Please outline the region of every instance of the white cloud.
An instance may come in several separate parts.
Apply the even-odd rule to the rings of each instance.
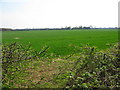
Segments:
[[[30,0],[24,3],[24,4],[19,11],[14,12],[10,13],[3,13],[2,16],[2,21],[3,27],[22,28],[33,28],[50,27],[75,26],[81,26],[79,25],[87,26],[91,25],[99,27],[106,27],[113,26],[117,26],[118,14],[118,10],[117,4],[118,2],[114,0],[92,0]],[[18,1],[16,0],[9,0],[11,1]]]

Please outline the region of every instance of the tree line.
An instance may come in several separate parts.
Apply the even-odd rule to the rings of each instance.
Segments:
[[[83,29],[120,29],[120,28],[116,27],[113,27],[101,28],[94,27],[94,28],[91,26],[86,27],[88,26],[75,26],[77,27],[65,26],[67,27],[55,28],[31,28],[19,29],[5,28],[0,28],[0,31],[23,31],[27,30],[25,31],[34,30],[70,30]]]

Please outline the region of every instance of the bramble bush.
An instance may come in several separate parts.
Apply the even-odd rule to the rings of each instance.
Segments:
[[[67,76],[68,77],[69,77],[67,82],[65,86],[65,88],[107,88],[111,89],[116,88],[120,88],[120,45],[118,44],[112,46],[108,49],[103,51],[99,51],[94,47],[85,46],[80,49],[82,50],[79,57],[74,63],[74,67],[71,69],[73,70],[69,72],[73,73]]]
[[[19,43],[14,42],[16,43],[14,43],[6,44],[2,45],[2,58],[1,56],[2,60],[2,79],[3,87],[9,87],[13,85],[13,81],[12,83],[13,78],[17,75],[15,73],[18,71],[23,72],[24,70],[23,71],[24,67],[25,67],[30,64],[27,63],[33,60],[37,60],[44,56],[45,56],[46,53],[49,47],[45,47],[41,50],[40,51],[40,52],[37,51],[32,49],[30,44],[25,46]],[[7,82],[10,81],[9,83]]]

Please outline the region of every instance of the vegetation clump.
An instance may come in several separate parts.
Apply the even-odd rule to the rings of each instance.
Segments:
[[[71,75],[70,75],[65,87],[70,88],[109,88],[111,89],[120,87],[120,47],[119,45],[115,45],[110,48],[106,50],[102,51],[96,51],[98,50],[94,47],[90,47],[86,46],[82,48],[83,50],[82,54],[81,52],[79,58],[75,61],[74,66],[74,67],[71,72],[73,74]]]
[[[2,45],[2,58],[1,56],[2,60],[2,79],[3,87],[9,86],[11,85],[8,85],[13,83],[12,80],[14,78],[15,78],[17,74],[15,74],[17,73],[15,72],[22,71],[22,73],[24,73],[23,70],[24,72],[25,67],[29,67],[29,62],[37,60],[44,56],[45,56],[46,50],[47,52],[48,47],[44,47],[42,51],[41,49],[40,52],[32,49],[30,44],[25,46],[19,43],[15,43],[17,42],[13,43],[7,44]],[[10,83],[7,82],[9,81]]]
[[[47,53],[48,47],[43,48],[40,52],[33,50],[30,45],[25,46],[19,43],[10,43],[12,44],[8,44],[2,45],[2,62],[3,76],[2,78],[3,88],[15,88],[13,87],[20,88],[26,88],[24,87],[31,88],[35,87],[40,88],[47,88],[45,87],[54,88],[110,88],[108,89],[120,88],[120,48],[119,44],[116,44],[105,50],[100,50],[95,47],[91,47],[87,45],[83,47],[80,47],[77,51],[77,53],[75,53],[66,58],[67,57],[58,57],[58,59],[54,58],[49,58],[44,56],[48,54]],[[35,78],[37,78],[37,80],[33,82],[30,80],[32,80]],[[32,78],[33,76],[29,76],[32,75],[33,72],[34,74],[34,78],[33,79]],[[35,74],[35,73],[36,73],[40,74],[35,77]],[[41,56],[46,58],[42,58],[41,60]],[[49,74],[49,79],[48,76],[48,72]],[[29,78],[27,79],[24,78]]]

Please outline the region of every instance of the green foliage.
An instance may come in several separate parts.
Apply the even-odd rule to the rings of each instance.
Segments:
[[[29,63],[30,61],[39,59],[44,56],[45,56],[46,52],[48,48],[49,47],[46,47],[42,50],[40,52],[36,51],[31,48],[31,45],[29,45],[23,46],[22,44],[18,43],[15,42],[15,43],[8,44],[2,45],[2,73],[3,75],[2,79],[3,87],[10,87],[14,85],[13,80],[14,78],[22,75],[23,76],[27,75],[27,73],[25,73],[25,67],[29,67]],[[24,80],[19,81],[21,82]],[[11,82],[8,82],[9,81]]]
[[[119,86],[120,80],[120,45],[116,44],[105,50],[100,50],[95,47],[91,47],[87,45],[82,47],[74,47],[74,53],[66,57],[58,57],[58,59],[54,58],[47,58],[51,56],[45,52],[48,50],[48,47],[44,47],[40,52],[33,50],[29,44],[25,46],[19,43],[10,43],[12,44],[8,44],[2,45],[2,58],[3,64],[2,62],[3,76],[2,78],[3,88],[31,88],[39,87],[37,88],[45,88],[43,87],[52,88],[50,87],[55,88],[53,87],[60,88],[107,88],[109,89],[120,88],[120,84]],[[45,57],[43,58],[41,60],[41,57]]]
[[[75,61],[74,66],[74,67],[71,72],[73,73],[74,72],[73,76],[70,78],[68,80],[65,87],[68,88],[113,88],[111,89],[118,87],[116,88],[120,87],[120,57],[120,50],[119,45],[114,45],[114,46],[109,49],[108,49],[105,51],[99,51],[94,47],[92,47],[86,46],[82,48],[83,50],[83,52],[81,53],[79,58]]]

